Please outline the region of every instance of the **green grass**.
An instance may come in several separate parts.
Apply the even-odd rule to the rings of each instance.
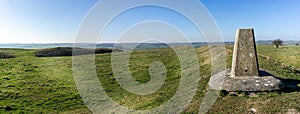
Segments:
[[[258,45],[257,47],[258,53],[272,58],[279,61],[280,62],[282,62],[286,64],[295,66],[299,68],[300,68],[300,50],[299,52],[300,47],[298,46],[280,46],[279,48],[275,48],[275,46],[271,45]]]
[[[116,101],[125,106],[131,107],[138,110],[143,109],[147,109],[152,108],[159,105],[172,97],[172,96],[176,91],[180,77],[180,67],[178,58],[173,50],[169,49],[159,49],[155,49],[146,52],[144,51],[134,51],[130,58],[129,65],[129,69],[131,72],[133,77],[137,82],[141,83],[145,83],[150,81],[150,76],[148,72],[149,65],[153,62],[160,61],[164,63],[168,73],[167,76],[166,82],[159,91],[154,94],[144,96],[140,96],[132,94],[126,91],[119,86],[117,81],[115,80],[111,69],[110,61],[110,56],[106,56],[108,61],[103,61],[103,57],[97,57],[96,62],[102,64],[97,64],[98,70],[97,69],[101,82],[106,90],[107,94],[111,97]],[[108,62],[105,65],[104,62]],[[103,55],[98,55],[101,56]]]
[[[35,56],[35,50],[11,49],[0,49],[0,52],[10,53],[16,56],[15,58],[5,59],[0,59],[0,112],[3,113],[91,113],[81,99],[75,84],[72,73],[72,57],[46,57],[40,58]],[[141,83],[147,83],[150,79],[148,72],[149,65],[155,61],[160,61],[165,64],[167,72],[165,84],[156,92],[152,94],[143,96],[133,94],[121,88],[113,76],[111,65],[111,56],[109,53],[96,55],[96,63],[99,79],[107,94],[115,101],[124,106],[133,108],[138,110],[154,108],[161,105],[169,99],[175,94],[180,78],[180,62],[173,50],[166,48],[162,49],[142,50],[135,50],[130,57],[129,69],[135,80]],[[259,97],[255,97],[226,95],[219,96],[216,102],[208,113],[249,113],[250,108],[254,108],[260,113],[284,113],[289,109],[295,109],[300,113],[300,92],[283,93],[275,92],[265,93],[267,94],[258,93]],[[259,58],[259,62],[260,68],[266,70],[275,75],[283,78],[296,79],[300,79],[300,75],[288,69],[282,69],[280,65],[275,65],[264,57],[267,56],[281,63],[300,68],[299,55],[300,47],[293,46],[281,47],[278,49],[272,46],[264,45],[257,45],[259,55],[264,56]],[[201,79],[199,82],[198,89],[192,101],[188,106],[184,113],[197,113],[203,97],[206,91],[207,83],[210,77],[210,57],[208,47],[196,48],[199,60]],[[227,46],[227,66],[230,67],[231,63],[232,46]],[[240,94],[246,94],[242,92]]]
[[[28,112],[34,113],[49,112],[53,113],[62,112],[70,110],[80,109],[85,107],[79,95],[76,90],[75,84],[73,80],[72,72],[71,67],[71,57],[38,58],[34,56],[34,50],[6,50],[9,52],[14,52],[17,57],[13,59],[5,59],[0,61],[0,99],[0,112],[12,112],[17,113]],[[7,111],[8,108],[11,111]]]
[[[300,48],[299,46],[282,46],[278,48],[273,47],[275,46],[269,45],[258,45],[257,48],[259,56],[259,61],[261,69],[265,69],[277,76],[282,78],[295,79],[300,80],[300,50],[299,52]]]

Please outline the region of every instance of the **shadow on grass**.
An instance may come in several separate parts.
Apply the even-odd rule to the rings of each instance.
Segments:
[[[259,73],[260,76],[272,76],[277,79],[281,81],[283,84],[284,85],[283,88],[282,88],[279,90],[277,91],[282,92],[300,92],[300,80],[291,79],[287,79],[276,77],[268,72],[260,70]]]

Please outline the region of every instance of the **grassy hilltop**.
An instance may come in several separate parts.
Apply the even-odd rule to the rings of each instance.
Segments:
[[[72,57],[68,56],[60,57],[35,57],[36,50],[16,49],[0,49],[0,54],[5,55],[9,55],[10,57],[0,58],[0,113],[91,113],[84,104],[77,90],[72,73]],[[148,69],[151,63],[155,61],[160,61],[164,63],[167,71],[166,80],[165,84],[156,93],[144,96],[135,95],[126,91],[118,85],[117,81],[114,79],[111,67],[111,54],[109,53],[96,55],[96,63],[98,76],[101,83],[108,95],[115,101],[125,106],[140,110],[145,109],[150,109],[161,105],[173,96],[179,84],[180,78],[180,62],[175,53],[172,49],[164,48],[163,49],[137,50],[132,53],[129,64],[129,69],[136,81],[141,83],[145,83],[150,80],[150,77]],[[215,104],[209,111],[209,113],[249,113],[251,108],[256,109],[258,113],[285,113],[289,111],[296,111],[300,112],[300,92],[283,92],[257,93],[255,97],[251,97],[248,93],[242,92],[235,94],[229,94],[222,92]],[[258,45],[257,48],[259,56],[259,62],[260,68],[265,70],[279,77],[284,78],[300,80],[300,46],[287,46],[277,49],[270,45]],[[201,79],[199,82],[198,90],[192,101],[184,113],[197,113],[203,97],[206,91],[207,83],[210,77],[210,55],[208,47],[196,48],[199,60]],[[227,66],[230,67],[233,46],[226,46],[227,50]]]

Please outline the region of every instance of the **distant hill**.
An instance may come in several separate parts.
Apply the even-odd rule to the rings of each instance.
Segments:
[[[166,48],[170,46],[183,46],[190,45],[190,43],[167,43],[169,44],[163,43],[117,43],[119,44],[113,43],[101,43],[97,44],[87,43],[79,43],[81,44],[76,44],[76,47],[87,48],[95,48],[96,45],[96,48],[113,48],[129,50],[134,49],[149,49],[162,48]],[[75,45],[72,43],[50,43],[48,44],[0,44],[0,48],[11,48],[30,49],[43,49],[47,48],[64,47],[72,47]],[[203,46],[208,44],[205,42],[193,42],[192,45],[197,48]]]
[[[117,43],[119,44],[113,43],[98,43],[100,44],[84,43],[76,44],[76,47],[89,48],[98,48],[113,48],[126,50],[139,49],[137,50],[152,49],[163,48],[167,48],[171,46],[187,46],[191,45],[196,48],[197,48],[208,45],[209,44],[206,42],[200,42],[184,43],[178,42],[180,43]],[[13,48],[32,49],[42,49],[46,48],[65,47],[73,47],[74,44],[72,43],[51,43],[49,44],[0,44],[0,48]],[[259,40],[255,42],[257,43],[255,44],[267,45],[271,45],[273,40]],[[300,44],[300,41],[286,40],[285,42],[284,40],[284,45],[293,45]],[[226,42],[223,44],[232,44],[235,42]],[[221,44],[217,42],[215,43],[208,43],[210,44]]]

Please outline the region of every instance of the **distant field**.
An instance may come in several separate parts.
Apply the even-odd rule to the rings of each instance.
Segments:
[[[277,49],[278,48],[273,48],[276,46],[270,45],[258,45],[257,47],[258,53],[263,55],[268,56],[277,60],[284,63],[295,66],[299,68],[300,68],[300,46],[282,46]]]
[[[16,58],[6,59],[0,59],[0,113],[91,113],[82,101],[75,84],[72,73],[72,57],[45,57],[39,58],[34,55],[36,50],[10,49],[0,49],[0,52],[12,54]],[[128,92],[121,88],[113,77],[111,66],[111,57],[109,53],[96,55],[96,63],[98,76],[101,83],[110,97],[115,101],[125,106],[140,110],[145,109],[150,109],[158,106],[162,104],[172,97],[176,91],[180,78],[180,62],[174,51],[168,48],[162,49],[140,50],[134,51],[130,58],[129,69],[136,81],[141,83],[145,83],[151,79],[148,73],[149,64],[155,61],[160,61],[164,63],[168,72],[166,82],[159,91],[153,94],[144,96],[135,95]],[[221,94],[215,104],[209,111],[209,113],[249,113],[250,108],[255,108],[258,113],[284,113],[292,109],[300,112],[300,92],[280,93],[281,92],[257,93],[258,97],[250,97],[244,92],[239,92],[239,96]],[[275,65],[265,58],[266,57],[289,66],[300,68],[300,46],[287,46],[277,49],[273,46],[269,45],[258,45],[259,61],[260,68],[266,70],[275,75],[283,78],[296,79],[300,80],[300,74],[292,70],[286,69],[282,69],[282,65]],[[196,49],[199,59],[201,79],[199,83],[198,91],[184,113],[197,113],[203,97],[206,91],[206,85],[210,76],[210,57],[208,47],[202,47]],[[229,68],[231,64],[232,46],[226,46],[228,55],[227,62]]]

